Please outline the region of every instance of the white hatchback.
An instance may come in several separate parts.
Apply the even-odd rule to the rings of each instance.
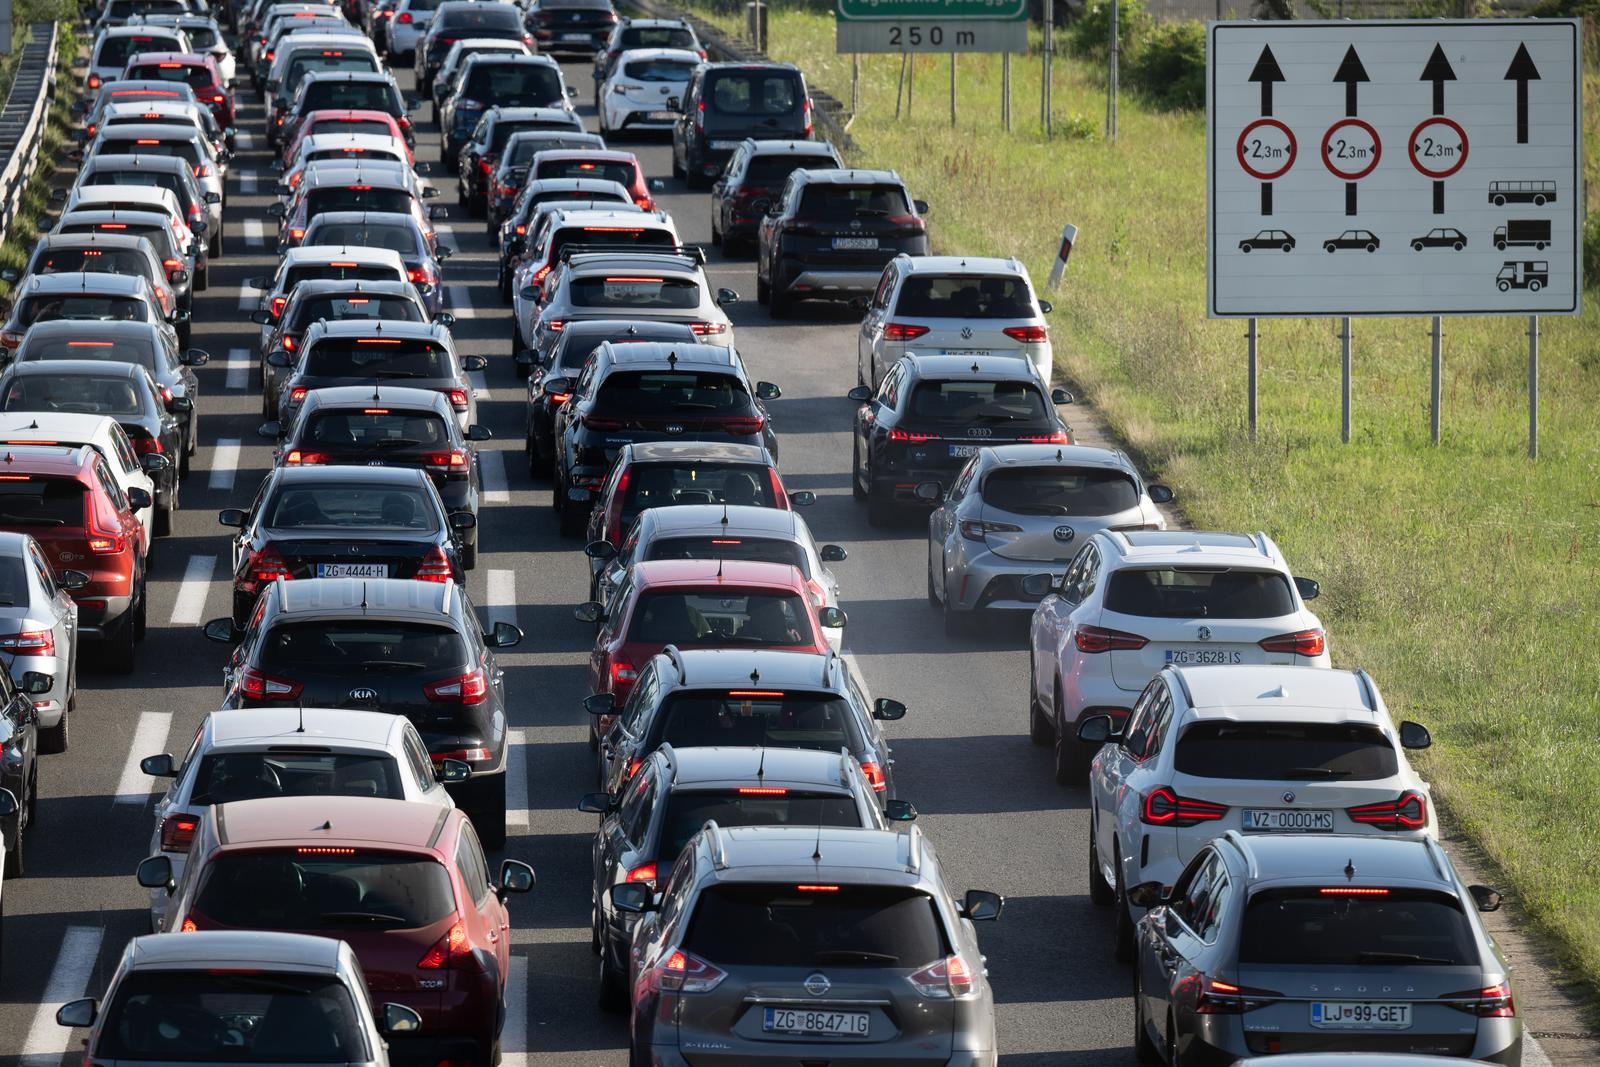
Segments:
[[[640,48],[623,52],[611,67],[609,75],[598,89],[599,126],[602,134],[642,130],[670,130],[680,113],[668,101],[683,98],[691,74],[703,61],[698,52],[674,48]]]

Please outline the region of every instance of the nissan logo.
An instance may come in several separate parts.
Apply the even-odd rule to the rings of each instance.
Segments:
[[[362,688],[355,688],[349,691],[349,699],[356,701],[375,701],[379,698],[376,690],[372,688],[360,687]]]
[[[1056,526],[1053,531],[1053,536],[1056,541],[1062,543],[1069,543],[1075,538],[1075,530],[1070,526]]]
[[[803,987],[810,995],[818,997],[824,996],[831,988],[831,981],[824,975],[820,973],[814,973],[806,978],[803,983]]]

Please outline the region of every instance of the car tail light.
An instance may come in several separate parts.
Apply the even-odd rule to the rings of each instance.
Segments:
[[[275,296],[271,298],[270,307],[270,311],[274,318],[280,317],[283,310],[287,303],[288,298],[285,296]],[[300,235],[303,236],[303,230]]]
[[[481,763],[491,761],[493,757],[489,749],[480,746],[430,754],[430,758],[435,765],[441,764],[445,759],[453,759],[471,763]]]
[[[286,465],[306,466],[327,464],[329,457],[326,453],[297,449],[293,449],[286,455],[285,460]],[[300,396],[291,398],[295,400],[303,399],[303,391]]]
[[[1224,818],[1228,810],[1228,806],[1180,796],[1167,786],[1159,786],[1143,798],[1140,817],[1142,822],[1149,825],[1187,827]]]
[[[240,691],[245,698],[255,700],[293,700],[298,698],[303,689],[303,684],[292,680],[265,674],[251,667],[246,667],[240,679]]]
[[[923,443],[941,439],[941,435],[934,433],[925,433],[892,428],[889,434],[889,441],[904,443]]]
[[[488,158],[479,158],[478,163],[479,167],[483,175],[487,177],[493,173],[494,165]],[[458,102],[458,108],[471,105],[478,106],[476,102],[466,101]]]
[[[1019,434],[1015,440],[1019,443],[1046,444],[1052,443],[1063,444],[1071,443],[1070,433],[1063,429],[1047,433],[1027,434]]]
[[[186,813],[176,813],[166,817],[162,823],[160,831],[160,849],[165,852],[178,852],[185,853],[189,851],[199,823],[199,816]]]
[[[22,331],[10,330],[0,331],[0,345],[9,348],[18,348],[22,342],[24,335]]]
[[[920,231],[925,228],[924,220],[915,215],[892,215],[887,217],[885,221],[889,224]]]
[[[291,240],[294,242],[299,242],[304,238],[305,232],[305,228],[291,228],[289,232]]]
[[[97,492],[88,511],[87,544],[92,554],[113,555],[123,553],[125,546],[120,519],[109,499]]]
[[[226,103],[226,97],[217,93],[211,97],[211,103],[220,105]]]
[[[275,581],[279,578],[293,581],[293,576],[279,552],[271,546],[266,546],[255,551],[249,560],[246,568],[251,580],[258,583]]]
[[[194,178],[202,178],[208,176],[209,168],[206,164],[199,164],[194,167]]]
[[[930,332],[930,327],[921,325],[901,323],[889,323],[884,328],[883,338],[887,341],[905,342],[920,337]]]
[[[140,455],[155,454],[163,454],[164,450],[160,440],[152,437],[130,435],[130,442],[136,453]]]
[[[285,333],[282,337],[282,344],[286,351],[295,351],[297,342],[294,335]],[[354,301],[347,301],[353,304]]]
[[[623,420],[592,415],[585,415],[580,418],[580,422],[586,429],[601,431],[617,430],[622,428],[624,424]]]
[[[1508,982],[1503,981],[1475,990],[1471,989],[1445,995],[1439,999],[1456,1009],[1481,1018],[1512,1018],[1517,1014],[1512,992]]]
[[[53,630],[43,630],[24,631],[8,636],[0,636],[0,650],[22,655],[43,656],[53,656],[55,652],[55,644]]]
[[[679,949],[670,953],[663,962],[652,968],[649,977],[655,988],[661,991],[689,994],[710,992],[726,978],[725,972],[689,953]]]
[[[819,583],[814,578],[806,580],[807,596],[809,601],[813,607],[819,609],[826,606],[826,595]]]
[[[465,705],[475,705],[483,701],[487,692],[486,676],[482,669],[478,669],[471,672],[427,684],[422,688],[428,700],[435,702],[459,703]]]
[[[1005,327],[1002,331],[1006,336],[1027,343],[1042,343],[1048,340],[1048,328],[1041,325]]]
[[[727,323],[720,323],[696,321],[689,324],[693,333],[699,336],[724,334],[728,328]]]
[[[705,104],[703,99],[698,104],[695,119],[696,125],[703,133],[705,126]]]
[[[398,24],[408,25],[414,23],[414,16],[409,12],[403,12],[395,20]]]
[[[756,416],[727,418],[719,421],[720,428],[731,434],[745,436],[760,434],[764,427],[764,418],[758,415]]]
[[[470,400],[469,391],[460,388],[445,390],[454,409],[459,412],[464,412],[468,410]]]
[[[179,932],[184,933],[192,933],[198,931],[198,927],[192,918],[185,917],[179,927]]]
[[[657,877],[657,865],[653,862],[637,866],[628,871],[626,877],[626,882],[642,882],[654,885]]]
[[[1392,801],[1347,808],[1346,813],[1353,822],[1389,831],[1402,831],[1422,829],[1426,827],[1428,819],[1426,797],[1418,791],[1408,790]]]
[[[887,787],[886,778],[882,766],[874,760],[861,760],[861,768],[864,775],[875,792],[885,792]]]
[[[424,457],[424,461],[427,466],[436,470],[451,471],[464,471],[467,466],[467,454],[461,450],[452,450],[447,452],[429,454]]]
[[[495,188],[496,195],[504,197],[514,196],[518,190],[516,186],[497,182]],[[525,231],[525,227],[518,226],[517,229],[520,233]]]
[[[614,659],[610,665],[610,671],[614,691],[620,683],[623,687],[631,686],[638,676],[637,672],[627,660]]]
[[[290,392],[290,401],[297,403],[303,400],[308,390],[304,387],[293,387]]]
[[[518,224],[515,228],[516,235],[521,236],[526,236],[526,225]]]
[[[537,268],[530,280],[531,283],[536,284],[541,283],[551,270],[552,266],[547,263]]]
[[[1316,628],[1270,637],[1262,640],[1257,644],[1264,650],[1270,652],[1291,653],[1302,656],[1313,657],[1322,655],[1326,648],[1325,632],[1321,629]]]
[[[170,258],[163,260],[162,265],[169,275],[169,281],[171,281],[170,274],[184,268],[180,260]],[[105,228],[110,228],[108,224]]]
[[[545,321],[541,324],[552,333],[559,333],[563,331],[566,324],[566,320],[556,319],[551,319]]]
[[[808,96],[804,101],[803,112],[804,128],[803,139],[809,139],[813,136],[814,129],[812,103]]]
[[[1130,651],[1141,649],[1148,643],[1148,639],[1134,634],[1093,626],[1082,626],[1077,629],[1075,636],[1075,645],[1079,651],[1087,653],[1097,653],[1122,650]]]
[[[962,537],[968,540],[984,544],[987,533],[1021,533],[1021,527],[1016,524],[975,520],[968,519],[959,522],[959,530]]]
[[[427,952],[417,963],[417,969],[433,970],[450,968],[456,961],[461,960],[470,954],[464,923],[457,920],[449,929]]]
[[[1202,1014],[1240,1014],[1264,1007],[1274,999],[1282,996],[1276,992],[1240,986],[1201,974],[1195,984],[1195,1012]]]
[[[442,549],[436,545],[430,548],[422,560],[415,577],[418,580],[436,582],[447,582],[453,579],[453,572],[449,561]]]
[[[963,997],[971,994],[974,988],[974,978],[971,970],[959,955],[952,955],[928,966],[908,976],[908,980],[922,996],[938,999],[950,999]]]

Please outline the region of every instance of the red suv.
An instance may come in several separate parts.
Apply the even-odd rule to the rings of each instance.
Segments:
[[[229,86],[225,84],[216,63],[209,54],[162,52],[140,54],[134,57],[121,77],[127,79],[181,81],[192,87],[197,100],[210,109],[218,126],[225,130],[234,125],[235,109]]]
[[[247,929],[302,933],[348,941],[357,956],[374,1000],[404,1004],[422,1017],[417,1036],[391,1038],[394,1054],[407,1060],[460,1067],[493,1062],[503,1018],[511,939],[505,897],[532,889],[535,875],[525,862],[502,860],[497,884],[492,881],[483,850],[464,810],[427,803],[361,796],[359,775],[348,782],[346,796],[280,796],[270,765],[258,759],[259,775],[247,780],[261,798],[216,805],[199,822],[179,884],[173,885],[170,857],[152,856],[138,867],[140,884],[170,892],[162,927],[171,932]],[[426,763],[411,761],[399,771],[431,783],[433,771]]]
[[[95,448],[46,445],[10,445],[0,459],[0,529],[29,533],[37,539],[58,574],[71,568],[89,575],[89,582],[71,593],[78,606],[79,635],[102,639],[109,645],[105,661],[114,672],[132,673],[136,643],[144,637],[146,618],[145,531],[136,511],[153,505],[146,491],[136,486],[124,492]]]

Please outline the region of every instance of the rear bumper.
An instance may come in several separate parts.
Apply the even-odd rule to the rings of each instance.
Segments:
[[[798,1054],[800,1050],[786,1043],[773,1042],[770,1053],[757,1057],[757,1050],[748,1048],[738,1056],[736,1062],[743,1064],[770,1062],[775,1067],[788,1067],[796,1063],[843,1063],[836,1055],[840,1047],[836,1044],[802,1046],[818,1053],[816,1059]],[[687,1058],[675,1047],[664,1045],[651,1045],[647,1050],[643,1062],[652,1067],[702,1067],[707,1061],[698,1057],[693,1060]],[[948,1059],[940,1061],[916,1060],[942,1067],[996,1067],[998,1051],[992,1050],[956,1050]]]
[[[799,295],[827,299],[841,299],[873,293],[881,278],[883,269],[859,266],[842,267],[835,269],[813,264],[786,268],[784,274],[788,277],[782,288]]]
[[[91,594],[79,601],[79,633],[81,637],[108,639],[126,617],[131,607],[132,596],[110,596]],[[101,601],[106,605],[103,611],[95,608],[93,601]]]
[[[948,595],[947,608],[963,611],[992,610],[1031,612],[1038,606],[1043,597],[1032,597],[1022,591],[1021,580],[1031,574],[1057,571],[1063,568],[1062,562],[1006,560],[984,551],[978,558],[956,567],[947,576]]]

